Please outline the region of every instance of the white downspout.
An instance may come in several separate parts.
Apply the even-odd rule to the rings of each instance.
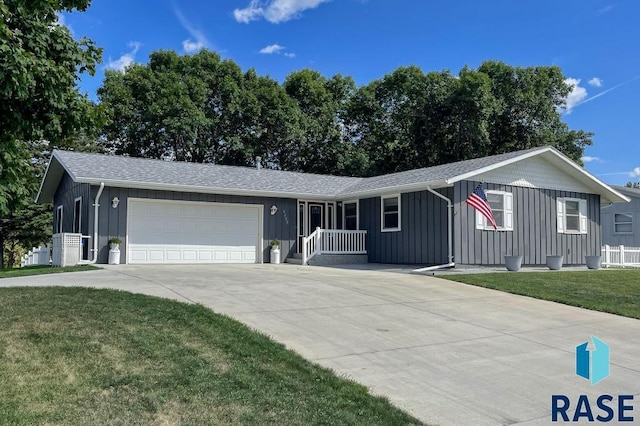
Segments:
[[[80,262],[80,264],[96,264],[98,257],[98,223],[99,205],[100,207],[99,201],[105,185],[104,182],[101,182],[100,186],[95,198],[93,206],[94,206],[94,225],[93,246],[92,253],[93,251],[93,256],[92,260],[88,261]]]
[[[447,268],[455,266],[453,252],[453,247],[452,243],[453,235],[453,205],[450,199],[441,194],[434,190],[430,187],[426,187],[427,191],[447,202],[448,216],[447,230],[448,246],[448,263],[446,264],[427,267],[414,270],[411,272],[423,272],[440,269]]]

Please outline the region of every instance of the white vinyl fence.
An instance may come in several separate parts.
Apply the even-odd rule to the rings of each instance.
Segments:
[[[622,245],[618,246],[612,246],[606,245],[602,247],[602,267],[640,267],[640,247],[626,247]]]
[[[36,265],[49,265],[51,257],[51,249],[48,245],[46,246],[41,246],[37,248],[33,247],[30,251],[21,258],[21,267]]]

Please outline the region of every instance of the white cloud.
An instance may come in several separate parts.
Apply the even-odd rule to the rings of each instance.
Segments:
[[[583,163],[598,162],[600,162],[600,158],[599,157],[591,156],[584,156],[580,159],[582,159]]]
[[[601,87],[602,85],[602,81],[601,79],[597,77],[594,77],[588,81],[588,84],[593,87]]]
[[[65,15],[61,13],[56,13],[57,20],[55,24],[56,25],[63,26],[67,27],[67,28],[72,35],[74,34],[72,27],[67,23]]]
[[[110,57],[107,64],[107,68],[112,69],[119,71],[123,71],[129,66],[135,62],[135,56],[141,46],[141,42],[129,42],[128,45],[131,50],[123,55],[119,58],[112,61]]]
[[[567,97],[565,111],[567,114],[571,113],[573,108],[581,103],[586,99],[588,94],[586,88],[579,86],[581,79],[567,78],[564,82],[573,88]]]
[[[610,4],[598,10],[597,13],[600,15],[607,13],[614,9],[616,5],[614,4]]]
[[[246,8],[242,9],[235,9],[233,13],[236,21],[243,23],[248,23],[260,19],[264,12],[264,9],[260,5],[259,0],[252,0]]]
[[[284,22],[299,17],[301,13],[306,10],[315,8],[330,0],[267,0],[265,4],[258,0],[252,0],[245,9],[235,9],[233,13],[236,20],[242,23],[248,23],[263,18],[272,23],[277,23]]]
[[[198,51],[209,46],[209,42],[205,35],[200,30],[195,27],[184,17],[180,11],[176,8],[174,12],[180,23],[185,30],[189,33],[191,37],[182,41],[182,45],[184,52],[190,54]]]
[[[629,177],[634,178],[640,177],[640,167],[636,167],[629,173]]]
[[[296,54],[291,52],[292,53],[288,52],[286,52],[285,51],[284,56],[290,58],[295,58],[296,56]]]
[[[276,43],[265,47],[260,50],[259,53],[264,54],[275,54],[279,53],[286,48]]]
[[[182,41],[183,50],[187,53],[193,53],[199,51],[207,46],[205,43],[201,41],[192,41],[191,39],[187,39]]]
[[[580,101],[572,106],[575,107],[594,100],[606,94],[619,88],[635,81],[636,80],[640,79],[640,75],[638,75],[624,82],[618,84],[614,86],[595,95],[581,101]],[[567,107],[567,113],[570,113],[570,111]],[[578,82],[581,80],[577,80]],[[586,89],[585,94],[586,96]]]

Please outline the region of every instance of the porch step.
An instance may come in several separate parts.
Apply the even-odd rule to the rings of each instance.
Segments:
[[[309,261],[309,265],[316,266],[323,266],[347,264],[364,264],[368,263],[368,257],[366,254],[362,255],[344,254],[318,254]],[[289,257],[286,259],[286,263],[302,265],[301,254],[294,254],[293,257]]]
[[[294,253],[292,257],[295,259],[300,259],[301,261],[302,257],[302,254],[300,253]]]

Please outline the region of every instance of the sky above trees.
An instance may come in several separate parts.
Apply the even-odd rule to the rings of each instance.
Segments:
[[[585,158],[586,168],[607,182],[617,184],[640,179],[640,127],[637,118],[640,89],[640,56],[636,55],[640,32],[636,21],[640,13],[640,4],[632,0],[612,2],[593,0],[518,2],[503,0],[488,2],[463,1],[447,2],[361,0],[269,0],[125,2],[121,0],[94,0],[86,13],[62,14],[61,20],[71,28],[75,37],[88,36],[104,49],[104,64],[94,78],[83,78],[80,89],[93,98],[107,68],[120,69],[132,63],[147,63],[150,51],[168,49],[191,54],[205,47],[239,64],[243,70],[253,67],[259,75],[268,75],[281,82],[293,71],[311,67],[327,77],[337,74],[353,77],[357,85],[365,85],[403,66],[416,65],[426,72],[448,69],[455,73],[466,65],[476,68],[484,61],[493,59],[520,66],[558,65],[575,88],[568,98],[569,111],[564,112],[563,118],[571,128],[594,132],[594,145],[587,148]]]

